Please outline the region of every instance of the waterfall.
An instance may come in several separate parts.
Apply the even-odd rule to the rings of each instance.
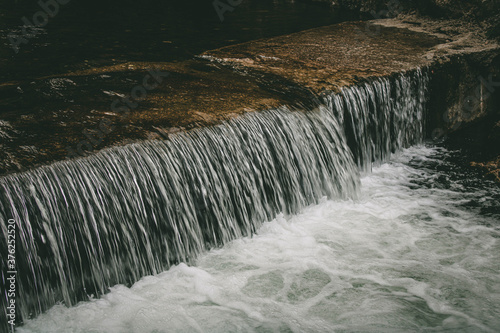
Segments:
[[[359,189],[359,171],[369,171],[372,164],[381,162],[397,149],[420,142],[423,138],[423,119],[427,81],[426,74],[419,70],[384,78],[376,78],[357,86],[347,87],[337,94],[326,95],[314,110],[305,111],[283,107],[262,112],[249,113],[221,124],[174,135],[163,141],[150,141],[107,149],[89,157],[56,163],[23,173],[0,177],[0,215],[3,237],[0,237],[2,274],[6,273],[7,219],[15,219],[17,228],[17,312],[23,318],[33,317],[58,302],[71,305],[92,295],[98,297],[114,284],[131,284],[146,275],[158,273],[179,262],[188,262],[201,252],[239,237],[251,235],[263,222],[274,218],[278,213],[295,214],[308,205],[316,203],[323,197],[344,199],[355,198]],[[3,295],[2,313],[5,313],[5,295]],[[2,275],[3,290],[7,283]]]
[[[379,78],[360,85],[344,88],[341,93],[325,97],[325,104],[332,110],[344,129],[347,142],[353,153],[356,164],[364,171],[369,171],[374,163],[383,162],[391,153],[422,141],[424,134],[424,116],[426,96],[428,81],[428,76],[420,70],[410,74],[399,74],[392,78]]]

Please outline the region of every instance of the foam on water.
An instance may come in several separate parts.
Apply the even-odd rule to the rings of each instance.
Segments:
[[[218,249],[201,255],[193,266],[179,264],[160,274],[144,277],[130,288],[120,285],[111,288],[111,292],[99,299],[82,302],[70,309],[60,304],[19,328],[19,332],[316,332],[414,332],[418,331],[493,332],[500,327],[500,227],[497,214],[482,214],[466,205],[470,200],[488,201],[498,197],[498,188],[469,190],[458,182],[450,181],[444,187],[440,179],[447,176],[436,169],[448,152],[440,148],[416,147],[403,151],[362,179],[360,200],[325,200],[288,219],[281,216],[263,225],[254,236],[235,240]]]

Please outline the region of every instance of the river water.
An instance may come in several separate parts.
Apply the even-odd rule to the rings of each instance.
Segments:
[[[191,265],[179,264],[162,273],[144,277],[132,286],[116,285],[100,299],[91,299],[69,308],[59,304],[19,328],[19,332],[334,332],[496,332],[500,325],[500,191],[497,185],[478,178],[469,168],[461,166],[459,153],[430,145],[418,145],[392,155],[390,160],[362,176],[360,196],[356,199],[323,200],[292,216],[279,215],[259,228],[254,236],[235,240],[218,249],[213,249],[199,256]]]
[[[83,2],[69,0],[67,5],[61,5],[56,15],[50,18],[45,26],[34,29],[26,28],[23,18],[33,23],[33,16],[42,10],[38,1],[0,1],[0,83],[29,81],[35,78],[47,75],[55,75],[71,71],[124,63],[130,61],[153,62],[176,61],[188,59],[204,51],[256,39],[281,35],[357,18],[354,13],[336,10],[326,2],[317,2],[282,0],[266,0],[236,1],[225,11],[221,22],[214,5],[215,1],[172,1],[150,0],[139,3],[135,1],[105,1],[90,0]],[[16,40],[25,35],[26,43],[16,44]],[[9,96],[0,96],[0,102]],[[218,2],[228,4],[227,0]],[[14,36],[11,42],[9,35]],[[16,45],[20,48],[14,51]]]

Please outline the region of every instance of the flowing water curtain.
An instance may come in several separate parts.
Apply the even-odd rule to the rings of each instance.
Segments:
[[[372,79],[368,82],[355,86],[343,88],[339,94],[330,95],[325,97],[325,103],[341,123],[344,128],[347,141],[354,155],[357,165],[364,171],[370,171],[373,163],[380,163],[388,159],[392,153],[402,148],[421,143],[424,138],[424,119],[427,95],[428,79],[427,70],[419,69],[405,73],[397,74],[393,77],[385,77]]]
[[[293,215],[306,205],[316,203],[324,196],[331,198],[346,198],[355,195],[358,187],[358,174],[338,123],[323,106],[309,112],[293,111],[286,108],[251,114],[227,122],[221,125],[180,134],[167,141],[147,142],[105,150],[91,157],[57,163],[28,172],[4,177],[0,181],[2,191],[0,206],[2,218],[13,217],[19,223],[18,259],[20,277],[19,308],[25,318],[42,311],[59,301],[70,305],[91,295],[100,295],[116,283],[131,284],[142,276],[159,272],[180,261],[187,261],[205,249],[254,232],[262,222],[273,218],[280,212]]]
[[[359,174],[356,162],[364,169],[374,160],[386,158],[392,150],[418,141],[422,134],[420,123],[409,123],[422,118],[417,115],[423,111],[422,90],[425,85],[425,77],[420,71],[389,78],[377,79],[357,87],[346,88],[338,95],[330,96],[327,105],[308,111],[283,108],[250,114],[230,120],[218,126],[178,134],[166,141],[152,141],[104,150],[90,157],[58,163],[20,174],[10,175],[0,179],[0,219],[15,218],[18,225],[19,310],[24,318],[40,313],[59,301],[71,305],[92,295],[99,296],[116,283],[131,284],[145,275],[158,273],[176,262],[188,261],[207,248],[218,246],[238,237],[251,235],[264,221],[274,218],[277,213],[295,214],[308,205],[316,203],[324,196],[331,198],[354,198],[359,190]]]

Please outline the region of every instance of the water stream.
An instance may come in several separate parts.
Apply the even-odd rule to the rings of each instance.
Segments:
[[[500,191],[495,184],[479,182],[472,186],[465,185],[467,175],[446,159],[452,154],[441,147],[419,146],[405,150],[361,179],[361,196],[356,200],[326,200],[307,208],[300,214],[286,218],[282,214],[272,221],[263,224],[255,236],[236,240],[200,256],[191,266],[180,264],[163,273],[145,277],[129,288],[119,284],[103,297],[69,308],[59,305],[25,325],[19,332],[434,332],[496,332],[500,324],[500,209]]]
[[[285,331],[390,331],[458,328],[487,331],[499,324],[495,316],[499,309],[498,253],[498,215],[482,215],[459,204],[478,194],[450,181],[440,187],[440,171],[427,165],[439,163],[447,153],[441,149],[419,146],[389,157],[394,153],[423,141],[427,75],[419,70],[385,78],[379,78],[325,97],[315,109],[306,111],[286,108],[248,114],[217,126],[175,135],[164,141],[151,141],[103,150],[93,156],[59,163],[0,179],[0,218],[2,222],[2,252],[7,233],[5,220],[15,218],[17,227],[18,310],[26,325],[19,331],[59,332]],[[498,194],[483,194],[480,200],[498,201]]]

